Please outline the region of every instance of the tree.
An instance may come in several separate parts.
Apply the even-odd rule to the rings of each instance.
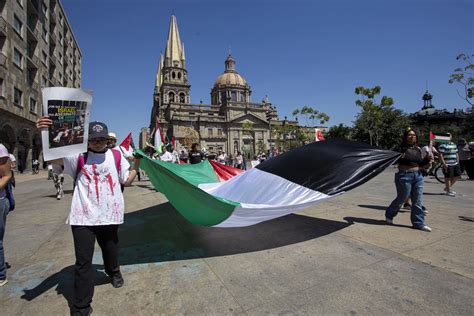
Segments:
[[[464,67],[456,68],[453,74],[450,75],[449,84],[457,83],[462,86],[463,91],[457,90],[458,95],[470,105],[474,105],[474,101],[470,100],[474,98],[474,65],[471,60],[471,57],[474,57],[474,55],[469,56],[468,54],[462,53],[456,57],[456,60],[461,61],[464,65]]]
[[[361,96],[361,99],[356,100],[356,104],[363,110],[357,114],[356,121],[354,122],[353,137],[356,140],[369,143],[373,145],[385,148],[391,148],[395,145],[400,143],[400,139],[403,132],[410,124],[410,118],[402,111],[393,107],[394,102],[391,97],[383,96],[378,104],[374,98],[381,93],[381,86],[376,86],[373,88],[365,88],[360,86],[355,89],[356,94]]]
[[[353,131],[353,128],[352,128],[341,123],[342,124],[331,126],[327,134],[327,138],[340,138],[351,139]]]
[[[295,109],[292,114],[296,119],[298,115],[302,115],[305,118],[306,126],[310,126],[312,127],[316,125],[315,122],[319,120],[319,124],[323,124],[328,121],[329,121],[330,117],[326,114],[322,112],[320,112],[313,108],[308,106],[304,106],[300,109]]]

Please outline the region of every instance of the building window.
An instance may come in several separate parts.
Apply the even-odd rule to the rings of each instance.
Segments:
[[[14,104],[21,106],[22,106],[22,96],[23,92],[15,87],[14,88]]]
[[[5,91],[4,86],[4,79],[2,78],[0,78],[0,97],[4,97],[5,96],[4,91]]]
[[[175,94],[172,92],[170,92],[169,95],[169,101],[170,103],[175,102]]]
[[[59,15],[59,22],[62,27],[63,25],[63,16],[61,15]]]
[[[45,16],[47,16],[47,7],[45,1],[42,1],[42,11]]]
[[[233,101],[237,101],[237,93],[234,91],[232,91],[231,94],[231,100]]]
[[[59,61],[62,66],[63,64],[63,56],[61,52],[59,52]]]
[[[22,30],[23,24],[19,18],[15,15],[14,14],[13,27],[13,28],[17,34],[21,37],[22,37]]]
[[[211,137],[213,136],[213,129],[212,128],[208,128],[208,136]]]
[[[42,51],[42,61],[47,67],[47,53],[44,51]]]
[[[25,0],[17,0],[17,2],[19,5],[19,6],[23,8],[23,1]]]
[[[13,63],[18,67],[21,69],[22,68],[22,64],[23,56],[18,49],[14,48],[13,57]]]
[[[185,94],[184,93],[180,93],[179,98],[179,102],[181,103],[185,103]]]
[[[175,79],[176,78],[176,74],[173,70],[172,75],[172,79]]]
[[[30,112],[37,114],[36,113],[36,100],[35,100],[32,98],[30,98]]]
[[[219,128],[217,131],[217,135],[220,136],[224,135],[223,134],[222,131],[223,130]]]
[[[42,31],[42,37],[45,42],[48,42],[48,32],[45,26],[43,24]]]
[[[36,73],[35,69],[31,68],[28,68],[27,71],[27,81],[30,86],[32,86],[33,85]]]
[[[42,87],[48,87],[48,82],[46,77],[44,76],[42,76],[42,84],[41,82]]]

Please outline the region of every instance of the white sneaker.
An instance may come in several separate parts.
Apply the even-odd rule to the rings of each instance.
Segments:
[[[8,283],[8,279],[3,279],[5,280],[0,280],[0,287],[6,285]]]
[[[386,224],[391,225],[393,225],[393,219],[386,218],[385,220]]]
[[[451,196],[455,197],[454,196],[457,194],[453,191],[450,191],[446,192],[446,195]]]
[[[417,229],[427,232],[431,232],[432,230],[429,226],[425,225],[424,225],[421,227]]]

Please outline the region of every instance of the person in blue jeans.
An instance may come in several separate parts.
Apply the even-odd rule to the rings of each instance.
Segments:
[[[10,207],[9,201],[6,192],[6,188],[10,181],[12,176],[11,169],[11,164],[9,154],[7,150],[3,144],[0,144],[0,287],[5,285],[8,281],[6,275],[6,270],[7,270],[5,261],[3,241],[5,230],[7,214],[8,214]]]
[[[430,163],[430,157],[421,158],[423,157],[421,149],[418,145],[417,140],[417,135],[415,131],[411,129],[407,129],[404,134],[402,142],[400,146],[400,151],[402,155],[398,161],[398,171],[395,175],[395,183],[397,191],[397,196],[386,210],[385,215],[387,224],[392,225],[394,217],[397,215],[401,207],[407,198],[411,197],[412,202],[411,209],[411,220],[413,228],[428,232],[433,230],[424,223],[424,213],[422,209],[422,204],[423,186],[424,180],[420,169]]]

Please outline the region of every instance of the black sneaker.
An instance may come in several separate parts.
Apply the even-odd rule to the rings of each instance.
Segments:
[[[124,280],[121,274],[121,272],[117,272],[111,276],[111,282],[114,288],[119,288],[123,286],[124,284]]]

